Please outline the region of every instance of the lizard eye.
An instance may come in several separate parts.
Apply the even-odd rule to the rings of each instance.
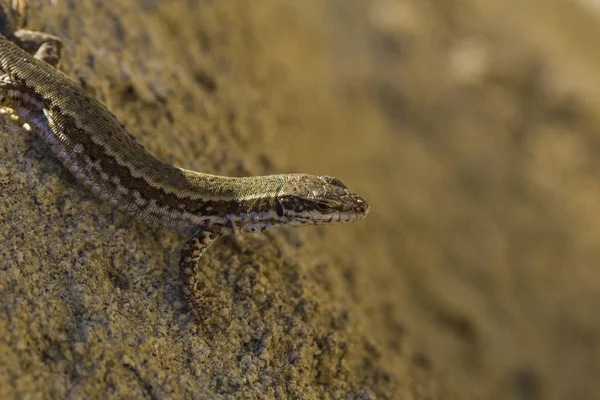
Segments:
[[[315,206],[317,210],[324,213],[328,213],[331,212],[331,208],[327,203],[323,202],[315,202]]]
[[[276,212],[279,217],[283,217],[284,215],[284,210],[282,205],[278,198],[276,201]]]

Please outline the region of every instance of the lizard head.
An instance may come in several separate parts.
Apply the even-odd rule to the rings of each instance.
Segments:
[[[298,174],[290,174],[287,178],[277,196],[276,208],[278,216],[287,224],[296,225],[342,223],[355,221],[363,218],[369,213],[369,205],[366,200],[348,189],[339,179],[328,176],[317,176]]]

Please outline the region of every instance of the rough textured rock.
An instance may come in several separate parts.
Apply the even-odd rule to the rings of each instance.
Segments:
[[[57,2],[23,1],[21,24],[66,38],[62,70],[105,103],[157,157],[187,168],[234,176],[294,171],[337,175],[372,202],[372,213],[363,223],[283,230],[222,240],[207,252],[205,273],[206,290],[226,303],[208,302],[202,311],[207,321],[198,325],[184,300],[177,264],[183,236],[155,229],[102,205],[74,180],[39,139],[5,113],[0,120],[0,398],[94,398],[487,399],[600,398],[598,345],[600,292],[599,245],[600,164],[597,149],[600,59],[597,55],[598,16],[581,4],[564,1],[430,1],[264,0],[90,1]]]

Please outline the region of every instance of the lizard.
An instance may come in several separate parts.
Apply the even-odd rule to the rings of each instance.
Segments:
[[[62,40],[50,34],[27,30],[11,30],[5,12],[0,7],[0,68],[4,73],[0,78],[0,105],[12,109],[22,119],[29,123],[78,182],[108,204],[146,221],[156,227],[185,234],[190,237],[181,250],[179,265],[184,283],[184,294],[192,309],[198,310],[204,298],[198,294],[199,272],[202,265],[202,255],[215,240],[226,235],[257,232],[278,227],[352,222],[364,218],[371,210],[368,201],[349,189],[338,178],[295,173],[245,177],[220,176],[183,169],[161,161],[149,153],[104,105],[57,69],[62,49]]]

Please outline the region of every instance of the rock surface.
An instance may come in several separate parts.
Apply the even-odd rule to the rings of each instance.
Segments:
[[[365,221],[350,225],[287,229],[221,240],[207,252],[205,272],[206,290],[226,303],[206,303],[204,324],[198,324],[185,301],[177,265],[184,237],[150,227],[104,206],[70,176],[37,136],[5,113],[0,120],[0,398],[397,399],[600,399],[598,342],[600,327],[600,256],[598,122],[600,56],[597,52],[598,16],[583,4],[564,1],[418,1],[275,0],[247,1],[174,0],[55,2],[30,0],[22,3],[20,24],[64,37],[66,50],[60,69],[104,102],[156,157],[190,169],[237,176],[285,172],[304,172],[337,176],[371,201],[372,213]]]

